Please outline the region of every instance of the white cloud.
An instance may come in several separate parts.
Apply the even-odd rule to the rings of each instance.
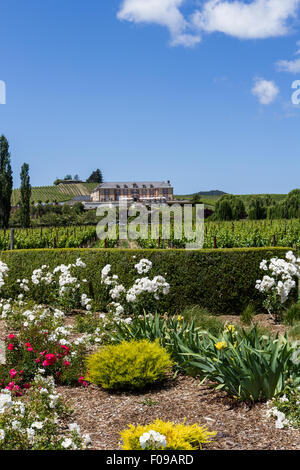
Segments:
[[[294,60],[289,61],[285,60],[281,60],[276,63],[277,67],[279,71],[283,71],[293,73],[299,73],[300,71],[300,57],[299,57]],[[300,48],[299,48],[295,54],[296,55],[300,55]],[[300,47],[300,42],[300,41],[298,41],[296,46]]]
[[[202,7],[198,7],[189,18],[185,18],[181,8],[186,0],[123,0],[118,15],[118,19],[138,23],[153,23],[167,27],[171,35],[171,45],[193,46],[199,42],[203,33],[221,32],[228,35],[243,39],[259,39],[280,36],[287,34],[291,26],[290,21],[296,17],[300,0],[233,0],[202,0]]]
[[[189,47],[193,46],[202,40],[199,35],[190,34],[188,31],[190,25],[179,9],[186,0],[123,0],[122,4],[117,16],[121,20],[125,20],[136,23],[155,23],[166,27],[169,29],[171,36],[171,45],[183,45]]]
[[[200,10],[194,13],[192,22],[199,29],[208,32],[221,32],[239,38],[244,39],[265,38],[286,35],[289,30],[289,19],[295,16],[299,4],[299,0],[254,0],[250,3],[245,3],[241,1],[207,0],[201,12]]]
[[[276,98],[279,93],[279,89],[276,84],[272,81],[269,81],[261,78],[257,78],[256,77],[254,86],[252,89],[252,94],[257,97],[260,103],[264,105],[267,105],[272,103]]]

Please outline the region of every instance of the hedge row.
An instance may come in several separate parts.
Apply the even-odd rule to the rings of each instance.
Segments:
[[[106,306],[107,294],[101,282],[101,270],[107,264],[112,264],[112,272],[118,274],[121,282],[126,286],[130,286],[138,275],[133,265],[143,258],[149,258],[153,264],[150,276],[162,274],[171,285],[170,293],[164,300],[163,310],[171,313],[180,312],[185,306],[198,304],[217,314],[239,314],[250,301],[254,302],[258,308],[262,307],[262,296],[255,288],[255,281],[261,278],[263,272],[259,268],[260,260],[275,257],[284,257],[289,248],[254,248],[203,250],[128,250],[106,249],[57,249],[21,250],[2,252],[0,256],[1,260],[8,264],[10,270],[7,284],[8,288],[7,294],[12,297],[15,295],[16,279],[30,276],[32,270],[46,264],[53,268],[59,264],[68,264],[73,262],[79,257],[88,265],[82,272],[82,276],[88,279],[89,293],[96,301],[100,310]]]

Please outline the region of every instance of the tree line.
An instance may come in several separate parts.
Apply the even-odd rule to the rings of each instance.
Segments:
[[[9,145],[8,141],[4,135],[1,135],[0,140],[0,226],[3,228],[8,228],[11,212],[11,201],[13,186],[13,180],[11,164],[11,155],[9,151]],[[23,227],[30,227],[30,207],[31,189],[29,173],[29,165],[25,162],[22,166],[20,175],[21,183],[20,219]]]
[[[214,213],[211,217],[212,220],[227,221],[240,220],[246,218],[250,220],[279,219],[289,219],[300,218],[300,189],[295,189],[288,194],[284,200],[278,202],[274,201],[269,194],[264,197],[252,196],[247,209],[243,201],[239,196],[229,195],[222,196],[216,203]]]

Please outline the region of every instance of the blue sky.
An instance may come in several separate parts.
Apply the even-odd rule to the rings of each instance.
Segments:
[[[101,168],[107,181],[171,180],[177,194],[216,189],[237,194],[254,193],[285,193],[300,186],[300,146],[299,141],[300,107],[291,103],[293,80],[300,80],[300,44],[300,0],[254,0],[233,2],[228,0],[53,0],[0,0],[1,8],[0,42],[1,46],[0,79],[6,83],[6,105],[0,104],[0,132],[6,135],[10,142],[14,174],[14,185],[18,188],[20,168],[23,162],[29,163],[32,185],[46,185],[68,173],[85,178],[96,168]]]

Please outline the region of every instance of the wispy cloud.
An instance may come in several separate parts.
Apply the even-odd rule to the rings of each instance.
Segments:
[[[259,102],[264,105],[268,105],[272,103],[276,98],[279,93],[279,89],[275,83],[276,82],[266,80],[262,78],[256,78],[255,83],[251,91],[254,96],[258,98]]]
[[[287,61],[289,60],[281,60],[277,62],[277,69],[280,71],[288,72],[293,73],[299,73],[300,71],[300,40],[299,42],[298,40],[297,45],[299,48],[294,55],[298,55],[299,57],[293,60]]]
[[[295,19],[300,2],[300,0],[253,0],[249,3],[241,0],[232,1],[226,0],[204,0],[201,8],[197,7],[191,16],[185,17],[182,11],[182,7],[186,0],[123,0],[118,15],[118,19],[138,23],[153,23],[167,27],[170,32],[172,45],[183,45],[187,47],[193,46],[201,41],[201,36],[205,33],[219,32],[242,39],[260,39],[285,35],[290,31],[291,20]]]

